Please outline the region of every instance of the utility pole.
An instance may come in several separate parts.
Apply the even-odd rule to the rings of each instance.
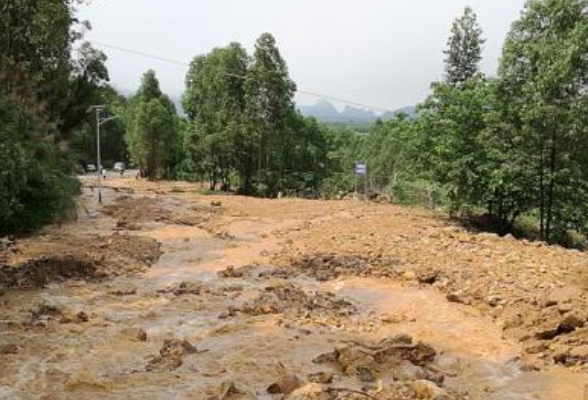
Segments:
[[[101,115],[101,111],[106,107],[102,105],[94,106],[93,107],[95,109],[96,117],[96,135],[97,147],[96,145],[97,153],[97,162],[98,184],[98,201],[101,205],[102,201],[102,177],[101,154],[101,150],[100,129],[101,125],[109,121],[113,120],[117,118],[116,116],[111,117],[102,119]]]
[[[95,108],[96,114],[96,129],[97,151],[97,162],[98,184],[98,201],[100,205],[102,202],[102,173],[101,158],[100,135],[100,130],[101,122],[100,115],[102,108],[100,105]]]

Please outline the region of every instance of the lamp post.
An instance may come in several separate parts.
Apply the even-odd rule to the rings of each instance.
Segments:
[[[100,128],[104,123],[108,122],[117,118],[116,116],[105,118],[101,118],[101,112],[104,110],[105,106],[94,106],[96,114],[96,129],[97,151],[97,161],[98,183],[98,201],[101,205],[102,201],[102,175],[101,156],[100,133]]]

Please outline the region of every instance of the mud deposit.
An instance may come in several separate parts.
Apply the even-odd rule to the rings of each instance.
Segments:
[[[518,282],[516,258],[508,275],[500,270],[506,249],[514,243],[470,237],[461,246],[485,245],[484,257],[495,257],[496,274],[489,276],[467,266],[457,244],[467,236],[444,237],[447,227],[434,218],[385,205],[374,206],[353,202],[278,201],[196,195],[196,186],[112,179],[104,207],[97,207],[89,190],[82,197],[89,210],[77,222],[48,229],[40,235],[3,247],[0,304],[0,399],[132,399],[141,400],[196,399],[329,399],[428,400],[502,399],[586,400],[584,293],[567,284],[566,275],[582,282],[572,265],[583,265],[583,256],[546,248],[538,249],[574,263],[560,270],[559,285],[550,285],[550,271],[542,288],[523,295],[525,287],[543,282],[529,273],[530,281]],[[427,249],[443,247],[463,268],[460,273],[441,262],[432,263]],[[428,226],[427,246],[404,251],[422,232]],[[468,256],[485,269],[475,249]],[[510,279],[516,280],[506,291],[499,288]],[[395,239],[394,245],[377,236]],[[382,226],[387,217],[395,221]]]

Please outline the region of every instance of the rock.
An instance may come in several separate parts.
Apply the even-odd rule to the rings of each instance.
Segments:
[[[565,365],[570,353],[570,346],[564,345],[558,345],[560,344],[553,346],[550,347],[551,352],[553,355],[553,359],[555,363]]]
[[[544,300],[544,306],[549,307],[561,304],[567,303],[578,300],[582,295],[582,289],[577,286],[566,286],[566,287],[550,290],[547,294]]]
[[[222,206],[222,202],[220,201],[212,201],[211,204],[211,206],[216,207],[220,207]]]
[[[433,284],[438,280],[440,273],[440,271],[436,270],[429,270],[427,271],[422,271],[418,274],[417,278],[420,283],[432,285]]]
[[[17,345],[15,344],[8,344],[0,346],[0,355],[14,355],[18,353],[19,349]]]
[[[324,372],[318,372],[320,373],[316,373],[308,375],[308,380],[313,383],[326,384],[331,384],[334,378],[333,374]]]
[[[410,270],[406,270],[402,275],[402,276],[405,280],[412,281],[416,279],[417,278],[417,274],[414,271]]]
[[[519,314],[516,315],[511,317],[506,320],[503,325],[503,329],[506,330],[515,329],[520,327],[524,325],[524,321],[523,317]]]
[[[392,373],[396,381],[411,381],[427,379],[428,373],[421,367],[415,365],[407,361],[403,361],[398,368],[393,369]]]
[[[360,381],[365,382],[374,382],[376,379],[373,374],[371,370],[367,367],[363,366],[359,366],[358,368],[357,366],[357,375]]]
[[[426,380],[413,381],[412,385],[417,399],[436,400],[448,400],[450,399],[446,391],[438,386],[434,383],[430,381]]]
[[[219,391],[219,395],[209,398],[209,400],[222,400],[237,399],[241,399],[254,400],[255,398],[249,394],[242,391],[235,385],[233,381],[226,381],[221,384]]]
[[[245,274],[241,271],[234,268],[236,267],[230,266],[225,269],[226,270],[220,271],[218,272],[218,276],[221,278],[242,278]]]
[[[159,293],[171,293],[175,296],[192,295],[200,295],[204,290],[203,286],[201,282],[193,281],[191,282],[185,281],[176,285],[164,290],[159,291]]]
[[[278,362],[277,369],[278,373],[280,377],[277,381],[273,383],[267,388],[267,392],[271,394],[289,394],[302,386],[302,383],[298,376],[293,374],[288,373],[286,367],[282,364]]]
[[[485,300],[486,304],[487,304],[491,307],[496,307],[499,305],[501,300],[500,297],[496,296],[487,296]]]
[[[63,312],[62,316],[60,317],[59,321],[61,324],[78,323],[84,323],[89,321],[89,316],[83,311],[76,314],[69,312]]]
[[[122,296],[135,295],[137,292],[137,288],[132,285],[122,284],[118,286],[109,291],[108,293],[117,296]]]
[[[578,346],[571,349],[569,353],[569,357],[574,359],[583,363],[588,362],[588,345],[581,345],[583,346]]]
[[[449,302],[463,304],[467,304],[467,303],[462,293],[460,292],[454,292],[447,294],[447,296],[446,297]]]
[[[184,354],[194,354],[198,353],[198,349],[194,346],[187,340],[171,339],[166,339],[163,344],[162,349],[161,347],[160,353],[164,353],[172,351],[176,349],[180,350]]]
[[[140,328],[126,328],[121,331],[121,335],[132,341],[138,341],[143,342],[147,341],[148,336],[146,331],[144,329]]]
[[[168,339],[164,341],[159,355],[153,357],[149,362],[146,368],[146,372],[169,372],[175,370],[183,365],[183,356],[190,354],[194,354],[198,352],[197,348],[191,344],[186,340]]]
[[[284,376],[279,379],[267,388],[267,392],[271,394],[289,394],[293,392],[297,389],[301,387],[302,384],[299,378],[295,375],[290,375],[288,376]]]
[[[579,312],[573,312],[566,315],[563,319],[560,324],[560,328],[565,329],[563,330],[569,329],[573,330],[577,328],[583,328],[586,322],[586,316]]]
[[[287,396],[285,400],[314,400],[323,399],[323,397],[326,393],[322,386],[316,383],[311,383],[297,389]],[[333,397],[329,396],[330,397],[325,397],[325,400]]]

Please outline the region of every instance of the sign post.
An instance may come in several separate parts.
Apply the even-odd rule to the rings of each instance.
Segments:
[[[355,165],[355,192],[357,195],[357,181],[358,177],[363,177],[365,180],[365,194],[367,194],[368,186],[368,168],[367,163],[363,162],[357,162]]]

